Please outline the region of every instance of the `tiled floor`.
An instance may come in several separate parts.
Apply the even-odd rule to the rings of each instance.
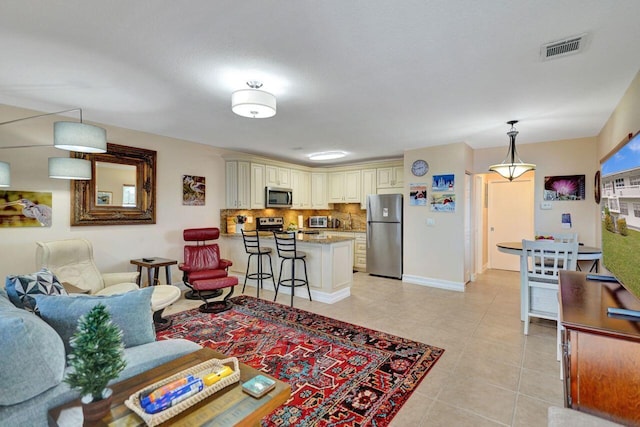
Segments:
[[[356,273],[350,297],[332,305],[309,301],[303,298],[295,298],[294,305],[299,308],[356,324],[383,331],[444,348],[444,354],[391,423],[392,426],[547,426],[547,407],[551,405],[563,406],[562,388],[555,348],[556,338],[555,322],[539,321],[531,324],[529,336],[524,336],[519,315],[519,273],[496,270],[489,270],[467,286],[465,293],[442,290]],[[169,314],[198,306],[198,301],[180,300],[165,311]],[[289,295],[280,295],[277,301],[288,305]],[[273,292],[263,291],[261,297],[273,299]],[[247,288],[247,294],[255,297],[255,287]]]

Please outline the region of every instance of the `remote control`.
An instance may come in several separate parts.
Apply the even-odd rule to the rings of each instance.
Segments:
[[[145,262],[153,262],[154,260],[154,258],[143,258],[142,260]]]
[[[615,315],[624,316],[635,317],[639,319],[640,321],[640,310],[634,310],[619,308],[609,307],[607,310],[608,315]]]

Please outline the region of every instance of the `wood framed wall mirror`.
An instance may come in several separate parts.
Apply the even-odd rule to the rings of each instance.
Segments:
[[[71,181],[71,226],[96,225],[156,224],[156,151],[108,143],[106,153],[96,154],[72,152],[71,157],[90,160],[92,165],[92,179],[84,181],[79,180]]]

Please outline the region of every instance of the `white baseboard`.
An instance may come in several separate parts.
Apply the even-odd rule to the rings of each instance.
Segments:
[[[461,282],[455,282],[437,279],[428,278],[417,276],[403,274],[402,281],[408,283],[437,288],[461,292],[465,292],[465,284]]]

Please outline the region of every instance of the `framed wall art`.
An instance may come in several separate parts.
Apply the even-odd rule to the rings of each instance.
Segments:
[[[52,192],[12,191],[0,191],[0,227],[51,227],[52,223]]]
[[[427,206],[427,183],[412,183],[409,185],[410,191],[410,195],[409,206]]]
[[[189,175],[182,175],[183,187],[183,205],[196,206],[201,206],[205,205],[205,198],[206,192],[205,177]]]
[[[568,176],[545,176],[543,200],[548,201],[568,201],[585,200],[585,175],[572,175]]]

